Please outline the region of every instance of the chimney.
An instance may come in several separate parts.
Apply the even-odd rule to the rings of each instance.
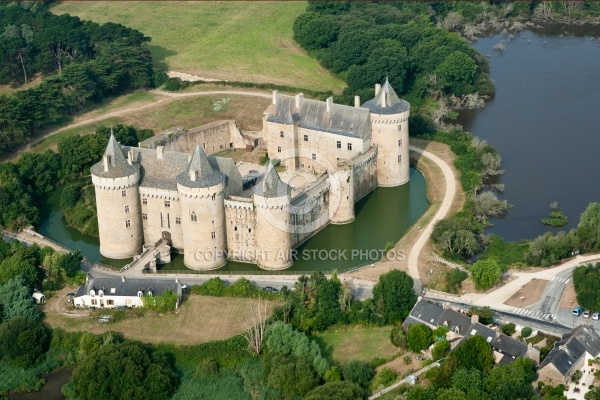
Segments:
[[[381,88],[381,85],[378,83],[376,83],[375,86],[375,97],[378,94]]]
[[[190,170],[189,172],[190,176],[190,180],[194,182],[197,180],[197,175],[198,177],[197,170]]]
[[[104,170],[105,172],[109,171],[109,167],[110,159],[108,155],[104,155],[103,158],[103,164]]]
[[[333,97],[328,97],[326,101],[326,108],[327,112],[331,112],[332,107],[333,103]]]
[[[303,93],[300,93],[295,96],[295,106],[298,110],[301,106],[301,105],[303,97]]]
[[[156,147],[157,153],[157,159],[163,159],[163,146],[158,146]]]
[[[272,101],[273,105],[277,105],[278,92],[277,90],[273,90],[273,97]]]
[[[360,96],[355,96],[354,99],[354,107],[356,108],[360,108]]]
[[[387,95],[387,93],[383,92],[381,95],[381,102],[380,106],[385,108],[387,103],[386,99]]]
[[[127,160],[129,165],[132,165],[133,161],[133,151],[131,148],[128,152],[128,160]]]
[[[476,314],[472,314],[471,319],[471,323],[474,324],[478,323],[479,321],[479,316]]]

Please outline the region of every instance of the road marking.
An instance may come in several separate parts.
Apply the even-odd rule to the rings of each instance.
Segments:
[[[570,280],[570,278],[562,278],[555,276],[551,278],[551,281],[559,282],[560,283],[565,284],[569,282]]]

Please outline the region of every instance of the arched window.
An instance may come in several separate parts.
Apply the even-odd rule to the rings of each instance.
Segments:
[[[191,221],[193,222],[197,222],[197,214],[196,216],[195,212],[192,212],[190,216]]]
[[[143,295],[143,293],[140,289],[137,294],[139,296],[137,297],[142,297]]]

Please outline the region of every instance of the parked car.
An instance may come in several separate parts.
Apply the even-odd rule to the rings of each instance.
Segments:
[[[270,286],[265,286],[267,287],[262,288],[263,291],[274,292],[278,292],[278,289]]]
[[[600,313],[598,312],[594,312],[592,315],[592,319],[595,320],[600,320]]]
[[[575,316],[580,316],[584,311],[584,309],[583,308],[578,306],[573,309],[572,314]]]
[[[590,317],[592,313],[592,312],[588,310],[584,312],[583,311],[582,317],[585,318],[590,318]]]

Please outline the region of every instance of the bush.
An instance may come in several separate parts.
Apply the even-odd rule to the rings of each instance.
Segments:
[[[374,370],[372,366],[368,363],[363,361],[355,360],[351,360],[346,362],[342,366],[342,375],[345,380],[350,381],[364,388],[367,388],[371,379],[373,378],[374,374]]]
[[[420,351],[429,347],[433,341],[432,335],[432,331],[429,327],[422,323],[410,325],[408,329],[407,340],[407,347],[411,350],[416,352]]]
[[[460,289],[462,283],[469,275],[465,272],[458,268],[454,268],[449,272],[448,272],[446,276],[446,280],[447,284],[446,289],[448,292],[455,293]]]
[[[532,333],[532,328],[528,327],[524,327],[521,331],[521,335],[524,339],[525,338],[529,337]]]
[[[404,332],[401,328],[402,327],[394,327],[391,332],[390,337],[391,342],[394,346],[404,348],[406,345],[406,336]]]
[[[434,360],[438,360],[443,358],[447,356],[450,351],[450,344],[447,340],[443,339],[445,340],[437,341],[435,344],[432,350],[432,356]]]
[[[385,367],[380,371],[376,375],[371,386],[375,390],[381,387],[381,386],[386,387],[390,385],[396,381],[398,377],[398,373],[389,368]]]
[[[516,332],[516,327],[514,323],[507,323],[500,326],[501,331],[506,335],[511,336]]]
[[[183,85],[183,82],[181,78],[168,78],[163,87],[164,90],[171,91],[177,91],[181,89]]]

